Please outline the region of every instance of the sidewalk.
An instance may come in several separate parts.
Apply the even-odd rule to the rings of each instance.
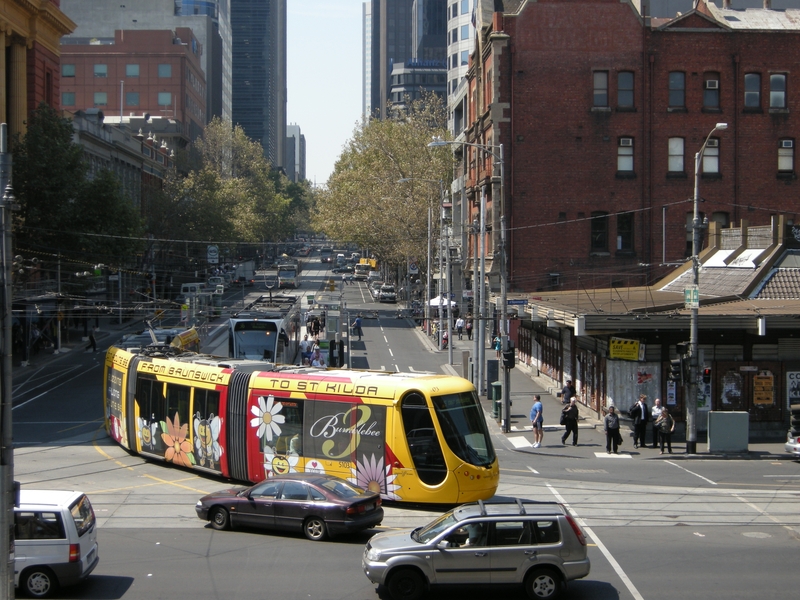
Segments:
[[[648,425],[646,440],[649,446],[634,450],[632,423],[625,413],[621,415],[621,431],[623,442],[618,455],[607,455],[605,449],[606,441],[602,421],[587,407],[579,403],[578,447],[573,447],[569,438],[565,447],[560,441],[565,429],[559,422],[563,404],[557,395],[562,386],[554,385],[549,378],[537,376],[527,365],[517,363],[510,373],[510,399],[512,404],[509,433],[502,433],[502,423],[492,416],[492,402],[484,395],[479,396],[492,433],[505,437],[507,448],[514,451],[538,455],[567,456],[588,458],[629,459],[660,459],[793,460],[792,456],[784,451],[783,442],[750,443],[746,453],[708,453],[704,432],[698,437],[697,454],[686,455],[686,444],[682,435],[673,435],[672,445],[674,453],[661,455],[658,449],[652,449],[652,424]],[[536,449],[532,447],[533,436],[529,416],[535,394],[539,394],[543,405],[544,423],[544,435],[542,447]],[[444,369],[452,375],[462,376],[462,350],[473,351],[473,343],[465,338],[454,346],[453,365],[444,365]],[[446,354],[448,350],[438,351],[434,340],[417,327],[419,336],[432,350]],[[494,358],[493,350],[486,348],[486,359]]]

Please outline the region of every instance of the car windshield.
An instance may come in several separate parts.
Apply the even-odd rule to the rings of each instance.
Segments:
[[[441,396],[432,396],[434,407],[447,444],[452,451],[462,460],[475,466],[489,466],[495,461],[495,453],[489,434],[486,422],[474,393],[465,391],[460,393],[449,394]]]
[[[326,480],[320,486],[330,491],[340,498],[352,498],[362,495],[366,492],[359,487],[355,486],[344,480]]]
[[[421,543],[427,544],[438,536],[444,531],[448,529],[458,521],[452,510],[448,511],[432,522],[420,529],[415,530],[412,534],[412,538]]]

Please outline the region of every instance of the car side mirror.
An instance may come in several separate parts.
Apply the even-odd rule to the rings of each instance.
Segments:
[[[451,547],[450,542],[446,539],[442,539],[437,545],[437,549],[441,550],[445,550]]]

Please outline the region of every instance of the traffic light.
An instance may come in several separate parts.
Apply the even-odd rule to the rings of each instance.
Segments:
[[[711,368],[709,367],[704,367],[703,369],[702,376],[702,380],[704,384],[708,384],[711,383]]]
[[[675,359],[670,360],[670,370],[667,378],[671,381],[682,382],[683,380],[683,357]]]
[[[515,352],[513,348],[511,348],[502,352],[503,357],[503,364],[505,368],[509,369],[514,368],[515,364]]]

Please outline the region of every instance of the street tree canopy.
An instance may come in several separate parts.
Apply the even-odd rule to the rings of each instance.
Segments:
[[[433,94],[409,103],[404,109],[391,111],[393,117],[385,120],[365,119],[357,125],[338,160],[325,192],[319,195],[313,220],[315,230],[323,232],[331,239],[354,242],[369,249],[382,261],[392,264],[404,264],[407,259],[424,257],[427,252],[428,210],[438,217],[438,206],[441,201],[440,182],[449,182],[452,171],[452,154],[427,147],[433,136],[446,136],[446,111],[443,101]],[[438,218],[434,218],[434,227],[438,229]]]

